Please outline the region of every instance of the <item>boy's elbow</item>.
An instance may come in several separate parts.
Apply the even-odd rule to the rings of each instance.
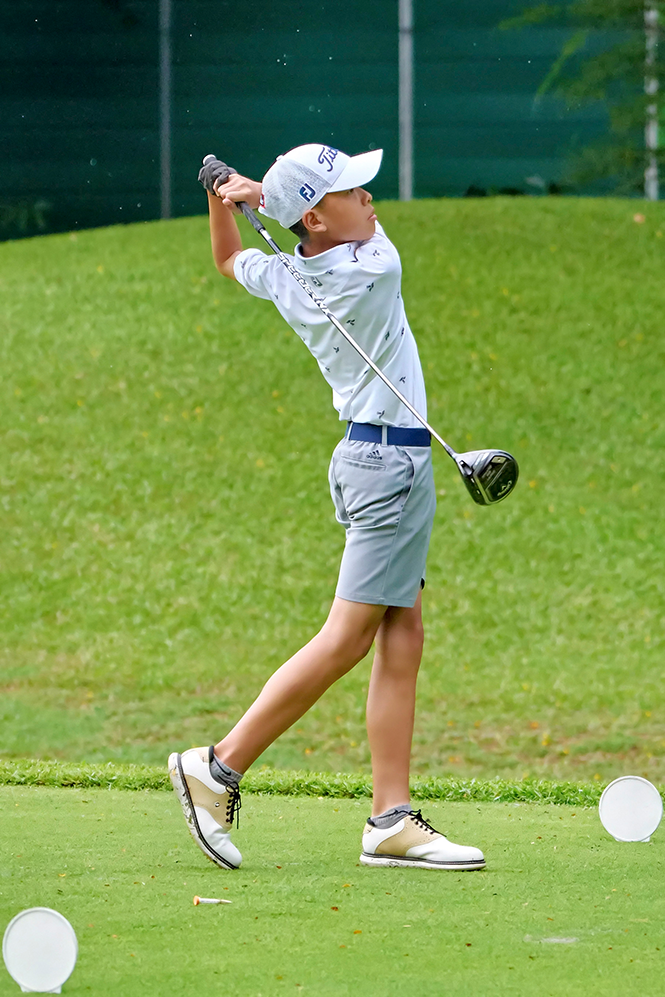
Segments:
[[[235,252],[229,258],[222,260],[215,260],[216,267],[219,273],[230,279],[235,280],[234,264],[235,260],[239,253]]]

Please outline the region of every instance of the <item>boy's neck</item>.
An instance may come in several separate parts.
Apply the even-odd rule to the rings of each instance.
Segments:
[[[301,253],[306,258],[315,256],[327,251],[340,245],[344,245],[349,240],[336,240],[332,239],[325,234],[312,233],[307,241],[300,243]]]

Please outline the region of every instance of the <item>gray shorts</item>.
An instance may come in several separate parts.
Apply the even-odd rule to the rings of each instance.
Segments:
[[[346,542],[341,563],[336,595],[348,601],[400,607],[413,607],[424,580],[426,561],[436,504],[432,467],[431,447],[402,447],[342,439],[333,452],[329,472],[329,481],[337,519],[346,528]]]

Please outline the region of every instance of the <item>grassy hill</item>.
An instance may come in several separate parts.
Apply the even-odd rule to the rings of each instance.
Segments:
[[[343,538],[327,494],[326,465],[341,428],[313,359],[269,305],[219,277],[211,264],[205,217],[0,244],[0,367],[2,379],[0,585],[0,716],[3,755],[159,763],[172,747],[209,742],[221,735],[249,703],[273,669],[319,628],[332,598]],[[435,468],[439,505],[429,561],[424,607],[428,639],[420,684],[413,768],[422,775],[607,778],[631,771],[662,779],[665,726],[663,699],[665,417],[663,413],[665,207],[623,201],[491,199],[381,204],[378,215],[403,256],[405,302],[423,359],[433,424],[458,450],[497,445],[517,454],[523,477],[514,495],[496,509],[474,507],[446,454],[436,451]],[[281,767],[355,771],[368,765],[363,724],[367,661],[334,687],[308,716],[265,754],[264,762]]]

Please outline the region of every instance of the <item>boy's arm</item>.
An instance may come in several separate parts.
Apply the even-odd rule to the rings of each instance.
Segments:
[[[234,268],[235,259],[242,249],[242,242],[234,215],[241,212],[235,205],[237,201],[245,201],[254,209],[258,208],[261,191],[261,184],[237,174],[231,174],[225,182],[215,184],[215,193],[208,192],[209,215],[212,252],[215,265],[219,272],[230,279],[235,279]]]
[[[235,280],[233,265],[237,256],[242,249],[242,243],[237,224],[231,209],[225,206],[220,196],[208,192],[209,217],[212,252],[214,262],[216,267],[221,274]]]

